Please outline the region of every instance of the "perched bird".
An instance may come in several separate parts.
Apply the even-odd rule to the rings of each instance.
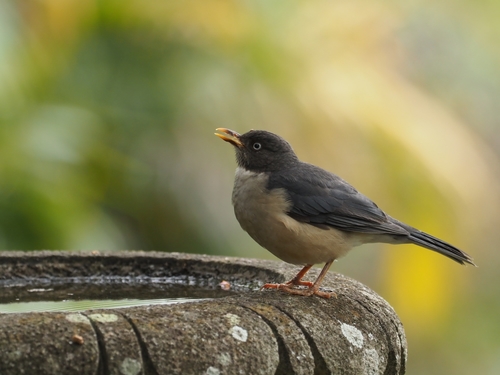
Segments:
[[[283,290],[288,293],[307,296],[316,295],[327,298],[334,294],[318,290],[322,281],[334,260],[344,255],[355,246],[368,243],[414,244],[437,252],[461,264],[474,264],[470,256],[452,245],[397,220],[384,213],[377,205],[338,176],[314,165],[300,161],[288,142],[278,135],[262,130],[252,130],[242,135],[230,129],[218,128],[216,135],[235,147],[237,166],[232,197],[235,215],[241,226],[255,241],[279,258],[286,262],[305,266],[293,279],[283,284],[265,284],[263,288]],[[315,283],[301,280],[311,267],[318,263],[326,263]],[[306,290],[295,286],[307,286]]]

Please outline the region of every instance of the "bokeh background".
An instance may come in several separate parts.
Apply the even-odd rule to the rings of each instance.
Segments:
[[[0,250],[66,249],[71,250],[106,250],[137,249],[272,258],[241,230],[233,215],[230,199],[235,162],[232,148],[212,134],[217,126],[244,132],[252,128],[272,130],[288,139],[302,159],[339,173],[393,216],[455,244],[472,255],[480,268],[462,267],[434,253],[411,246],[366,245],[355,250],[332,268],[371,286],[394,306],[406,328],[409,345],[408,374],[500,374],[500,365],[500,197],[500,22],[500,2],[463,0],[444,2],[417,0],[411,2],[252,0],[229,1],[57,0],[0,1]]]

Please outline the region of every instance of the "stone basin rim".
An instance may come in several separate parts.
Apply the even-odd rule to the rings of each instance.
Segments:
[[[320,374],[337,373],[354,374],[367,373],[391,375],[404,375],[407,353],[404,329],[392,307],[382,298],[361,283],[339,274],[329,273],[324,280],[324,287],[333,288],[338,297],[328,299],[290,295],[274,290],[255,292],[251,290],[236,295],[182,305],[143,306],[112,310],[89,310],[78,313],[41,312],[35,313],[0,314],[0,337],[5,339],[0,345],[8,361],[0,362],[1,374],[17,375],[20,369],[27,373],[35,367],[40,374],[96,374],[102,366],[106,373],[118,373],[132,357],[137,370],[134,374],[152,375],[162,373],[203,373],[224,366],[228,373],[235,373],[244,366],[248,373],[265,365],[265,374]],[[0,294],[2,280],[21,279],[38,275],[63,277],[93,275],[199,275],[215,281],[223,279],[231,283],[239,281],[252,285],[275,281],[281,282],[293,277],[299,267],[276,261],[187,254],[132,251],[98,253],[59,251],[36,251],[32,252],[0,252]],[[214,363],[214,358],[220,358],[220,352],[233,360]],[[321,270],[315,268],[309,276],[312,280]],[[197,350],[196,357],[181,355]]]

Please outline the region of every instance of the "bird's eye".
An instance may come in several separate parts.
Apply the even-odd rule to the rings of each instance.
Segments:
[[[262,147],[261,143],[256,142],[256,143],[253,144],[253,149],[258,151],[258,149],[259,151]]]

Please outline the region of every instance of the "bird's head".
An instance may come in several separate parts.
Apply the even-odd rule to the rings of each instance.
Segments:
[[[218,127],[217,131],[225,134],[214,133],[219,137],[225,141],[230,143],[235,147],[236,155],[236,159],[239,166],[247,170],[257,172],[268,172],[277,171],[289,167],[299,160],[288,142],[276,134],[267,131],[259,130],[252,130],[241,135],[233,130]]]

